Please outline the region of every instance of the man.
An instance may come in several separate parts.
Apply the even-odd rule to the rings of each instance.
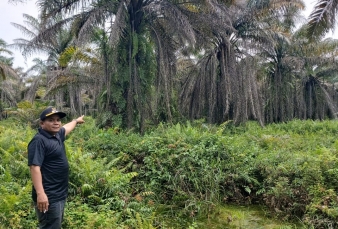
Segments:
[[[68,179],[69,167],[64,145],[65,137],[74,129],[76,125],[84,123],[83,115],[62,126],[61,123],[61,119],[65,117],[66,114],[51,107],[49,107],[42,112],[40,116],[40,127],[37,133],[30,142],[28,146],[28,166],[30,167],[30,171],[33,184],[32,193],[32,199],[33,199],[40,229],[60,229],[63,219],[64,207],[68,193]]]

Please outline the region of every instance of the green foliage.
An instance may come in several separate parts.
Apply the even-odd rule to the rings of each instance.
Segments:
[[[311,203],[307,206],[307,210],[305,215],[304,220],[307,224],[312,225],[316,228],[338,228],[338,199],[337,192],[332,189],[327,189],[320,185],[317,185],[310,188]]]
[[[110,112],[102,112],[98,117],[96,121],[97,125],[101,128],[106,127],[118,127],[122,126],[122,115],[115,115]]]
[[[125,36],[126,40],[121,41],[117,46],[113,53],[108,55],[112,58],[106,61],[109,61],[109,86],[111,88],[105,88],[100,95],[100,104],[106,112],[100,113],[98,117],[98,125],[104,127],[113,127],[118,126],[123,128],[128,126],[139,128],[144,124],[144,120],[151,114],[149,102],[156,95],[153,89],[154,82],[157,70],[156,61],[156,57],[154,51],[154,44],[149,41],[149,35],[147,31],[124,31],[129,34]],[[127,103],[131,106],[127,108]]]
[[[207,228],[220,229],[227,228],[231,229],[246,228],[250,228],[254,229],[259,228],[284,229],[303,229],[308,228],[300,222],[285,222],[281,225],[280,221],[273,217],[267,218],[267,210],[262,206],[253,206],[255,205],[248,206],[228,205],[224,206],[217,206],[212,214],[209,219],[205,216],[198,220],[195,228]]]
[[[36,102],[32,103],[28,101],[22,101],[17,104],[17,108],[14,108],[8,111],[9,116],[13,117],[18,123],[24,123],[24,125],[28,123],[33,128],[37,128],[38,126],[38,122],[37,117],[39,117],[40,113],[48,106],[49,102],[50,101],[44,102]]]
[[[236,127],[230,122],[217,126],[205,125],[202,120],[192,123],[169,125],[161,124],[150,132],[141,135],[118,128],[99,129],[94,119],[87,117],[86,124],[77,126],[66,142],[67,154],[70,165],[70,189],[64,224],[64,228],[206,228],[210,219],[223,224],[231,217],[240,219],[240,213],[228,213],[219,209],[223,204],[262,205],[269,215],[291,220],[297,219],[310,228],[337,228],[338,190],[338,141],[335,137],[338,125],[335,121],[314,122],[297,120],[282,124],[272,124],[262,128],[256,123],[252,122]],[[31,183],[27,165],[26,146],[36,132],[20,123],[15,124],[13,118],[1,122],[0,129],[0,182],[0,191],[3,198],[0,202],[0,224],[8,228],[36,228],[36,221],[30,198]],[[285,228],[295,228],[290,224],[285,224]]]
[[[98,61],[96,58],[92,57],[92,50],[89,48],[85,49],[81,49],[77,47],[71,46],[69,46],[61,53],[58,59],[58,62],[59,66],[63,67],[67,67],[71,62],[78,62],[84,64],[93,63],[97,63]]]
[[[74,200],[69,202],[65,210],[65,216],[63,224],[63,228],[78,228],[89,229],[93,228],[102,229],[108,229],[119,228],[116,217],[113,210],[105,209],[100,209],[100,211],[96,211],[91,208],[88,204],[84,203],[80,200]]]
[[[1,180],[0,191],[2,197],[0,200],[0,225],[6,226],[6,228],[24,228],[22,229],[36,228],[36,218],[34,208],[31,201],[31,184],[29,183],[22,187],[19,183],[12,182],[8,182]]]
[[[14,124],[13,120],[1,121],[0,132],[0,155],[1,159],[0,164],[0,192],[1,196],[0,203],[0,225],[1,225],[7,228],[36,228],[35,215],[34,208],[32,207],[31,196],[31,184],[29,181],[29,173],[26,158],[27,155],[26,150],[28,142],[27,141],[32,135],[32,131]]]
[[[71,169],[70,174],[70,187],[65,219],[63,228],[138,228],[137,225],[149,225],[143,228],[151,228],[150,226],[153,222],[153,206],[147,203],[148,199],[145,197],[139,198],[135,195],[135,191],[130,184],[132,179],[137,176],[137,172],[125,172],[114,167],[116,161],[107,162],[105,158],[94,159],[89,152],[82,152],[80,147],[91,135],[95,129],[95,121],[89,117],[86,117],[86,125],[80,126],[84,128],[74,130],[74,134],[66,141],[67,152]],[[2,197],[0,201],[0,225],[6,228],[21,228],[28,229],[37,227],[37,222],[31,198],[31,189],[32,185],[27,164],[27,144],[36,132],[28,127],[23,127],[22,123],[15,125],[14,119],[9,119],[1,122],[0,131],[0,154],[1,158],[0,165],[0,192]],[[140,195],[148,196],[141,193]]]

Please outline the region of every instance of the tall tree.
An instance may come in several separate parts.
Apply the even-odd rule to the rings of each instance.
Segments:
[[[28,101],[32,104],[36,98],[42,98],[45,96],[45,92],[46,90],[45,86],[46,75],[48,71],[48,68],[45,62],[39,58],[35,58],[34,60],[33,58],[33,64],[25,73],[25,83],[29,86],[25,93],[24,98],[24,100]]]
[[[290,54],[290,41],[293,31],[296,27],[296,21],[300,12],[304,7],[303,1],[249,1],[249,6],[255,11],[264,32],[260,33],[259,48],[254,52],[261,58],[260,62],[264,70],[260,72],[260,82],[264,104],[264,119],[266,123],[287,121],[293,118],[296,107],[294,101],[294,78],[292,62],[286,60],[293,58]]]
[[[262,90],[259,86],[258,81],[258,61],[262,62],[266,61],[255,57],[255,55],[265,49],[270,50],[274,50],[278,49],[276,38],[283,37],[286,32],[292,27],[296,13],[296,9],[300,10],[303,6],[302,1],[231,1],[224,5],[212,4],[212,8],[217,8],[217,12],[222,12],[219,16],[210,18],[207,14],[202,16],[208,20],[195,20],[203,30],[208,30],[209,33],[201,32],[206,38],[203,43],[208,43],[210,46],[204,46],[204,54],[193,73],[185,82],[181,95],[182,106],[183,112],[188,113],[191,118],[198,118],[207,117],[210,122],[215,122],[219,123],[231,119],[236,123],[240,123],[250,119],[256,119],[263,125],[265,119],[263,109]],[[284,28],[278,31],[273,28],[283,20],[283,24]],[[273,96],[277,102],[276,106],[280,107],[284,106],[278,102],[277,98]]]
[[[22,83],[20,76],[17,70],[13,68],[13,58],[5,55],[11,55],[12,53],[8,48],[7,43],[2,39],[0,39],[0,99],[1,97],[0,106],[0,117],[1,119],[1,114],[3,110],[4,104],[10,107],[15,106],[20,99],[20,95]]]
[[[63,107],[65,100],[70,113],[73,114],[78,114],[82,113],[81,98],[80,91],[82,90],[74,84],[66,84],[62,79],[65,74],[70,74],[70,71],[66,72],[64,70],[65,66],[62,66],[59,61],[61,56],[67,49],[73,45],[74,34],[69,26],[59,26],[57,31],[52,36],[46,36],[40,35],[46,30],[48,30],[51,25],[59,24],[62,19],[62,15],[51,18],[35,18],[27,14],[23,14],[25,20],[23,25],[15,23],[11,24],[19,29],[27,38],[15,39],[14,47],[19,48],[24,56],[29,56],[36,53],[43,53],[47,55],[46,68],[47,71],[43,74],[41,80],[44,80],[44,86],[49,87],[48,91],[45,95],[48,100],[54,101],[56,107]],[[58,87],[58,91],[52,90],[55,86],[57,79],[64,84],[60,83]],[[74,78],[74,74],[69,77]]]
[[[335,52],[337,43],[334,41],[319,41],[316,43],[311,43],[306,37],[306,27],[294,32],[288,28],[289,20],[277,20],[272,28],[277,29],[277,33],[270,33],[274,35],[274,45],[264,49],[260,54],[265,60],[263,64],[265,71],[264,85],[265,109],[265,118],[267,122],[275,122],[288,121],[294,118],[305,119],[323,119],[329,117],[334,119],[337,108],[332,99],[336,96],[334,91],[328,89],[326,79],[336,75],[334,55],[336,56]],[[297,15],[291,7],[291,15]]]
[[[326,118],[337,118],[338,105],[336,101],[337,95],[335,84],[337,82],[338,64],[336,59],[338,46],[338,40],[332,39],[327,39],[316,42],[309,42],[306,38],[306,29],[303,27],[294,34],[292,41],[292,55],[295,57],[289,62],[292,62],[295,70],[294,73],[297,79],[294,87],[297,89],[296,98],[297,108],[295,114],[297,118],[304,119],[318,119],[322,120]]]
[[[106,1],[98,0],[86,1],[82,0],[70,1],[64,1],[60,4],[50,0],[39,0],[42,18],[50,18],[68,15],[68,17],[41,32],[38,39],[43,40],[55,36],[60,26],[72,21],[78,38],[77,44],[87,42],[97,26],[108,26],[110,30],[109,45],[115,52],[110,56],[116,65],[105,72],[110,72],[110,79],[118,78],[121,86],[120,92],[125,101],[125,107],[118,113],[126,115],[122,117],[124,125],[130,128],[135,127],[142,131],[144,130],[145,120],[153,114],[151,107],[164,107],[164,113],[160,116],[170,122],[172,118],[171,110],[172,96],[172,81],[175,68],[175,52],[178,46],[195,42],[193,30],[185,13],[189,11],[190,3],[167,1]],[[157,80],[158,94],[153,93],[152,86],[156,76]],[[159,104],[154,106],[150,102],[150,96],[156,96],[155,103]],[[114,93],[108,87],[106,92]],[[154,69],[154,61],[158,67]],[[107,102],[116,104],[118,101]],[[108,98],[114,98],[110,94]],[[108,81],[107,86],[111,85]]]
[[[14,69],[12,67],[13,63],[13,59],[12,57],[4,56],[4,54],[12,55],[13,53],[8,49],[8,45],[7,44],[4,40],[0,38],[0,80],[4,80],[8,77],[11,77],[18,78],[18,76]]]

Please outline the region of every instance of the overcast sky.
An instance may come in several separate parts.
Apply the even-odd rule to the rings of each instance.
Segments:
[[[19,24],[23,24],[24,19],[22,18],[23,13],[36,17],[38,16],[38,12],[37,8],[35,4],[36,0],[27,0],[27,3],[18,3],[14,4],[12,3],[8,3],[8,0],[0,0],[0,38],[4,40],[9,44],[13,43],[13,40],[17,38],[25,38],[21,32],[9,23],[14,22]],[[19,51],[13,50],[14,56],[14,67],[22,67],[26,70],[31,64],[31,59],[38,56],[34,56],[25,61]],[[303,15],[307,16],[313,8],[314,4],[317,0],[303,0],[306,4],[306,8]]]
[[[11,22],[22,24],[24,20],[22,15],[25,13],[32,16],[37,17],[38,13],[37,8],[35,4],[35,0],[28,0],[28,3],[18,3],[14,4],[12,3],[8,3],[8,0],[0,0],[0,38],[4,40],[8,44],[13,43],[13,40],[19,38],[25,38],[21,32],[17,29],[11,25]],[[29,67],[30,61],[25,61],[20,52],[12,49],[9,49],[14,53],[13,58],[14,56],[14,67],[22,67],[26,69]]]

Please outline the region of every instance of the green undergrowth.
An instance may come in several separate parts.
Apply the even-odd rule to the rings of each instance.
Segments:
[[[66,141],[67,153],[70,165],[70,189],[63,228],[243,228],[276,228],[338,228],[338,214],[338,143],[337,139],[338,125],[336,121],[304,121],[296,120],[286,123],[268,125],[263,128],[255,122],[249,122],[244,125],[234,126],[230,121],[218,126],[206,124],[201,120],[191,123],[168,125],[162,124],[142,135],[117,128],[99,129],[92,118],[86,116],[86,124],[78,126]],[[36,222],[30,199],[30,190],[31,184],[27,162],[27,144],[35,133],[30,124],[8,119],[0,122],[0,195],[0,225],[6,228],[36,228]]]
[[[297,229],[308,228],[300,222],[295,221],[293,222],[283,222],[279,219],[274,218],[264,207],[260,206],[255,206],[249,205],[245,206],[233,205],[225,205],[218,207],[215,211],[209,218],[205,217],[201,217],[195,224],[197,228],[222,229],[226,228],[231,229]]]

